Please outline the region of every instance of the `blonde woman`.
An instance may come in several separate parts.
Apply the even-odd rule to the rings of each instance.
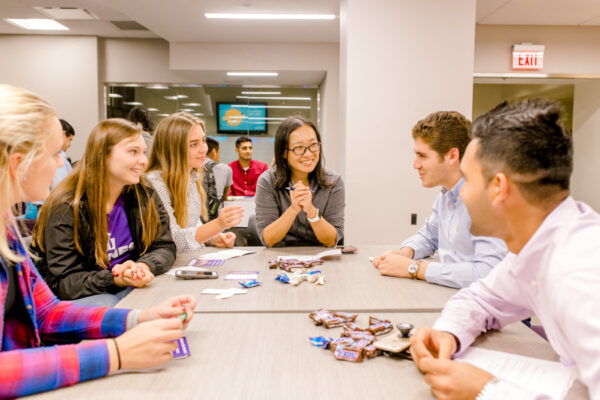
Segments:
[[[157,275],[167,271],[175,259],[176,249],[170,232],[168,216],[162,204],[151,187],[140,180],[148,161],[144,153],[146,145],[141,135],[141,127],[123,119],[110,119],[101,122],[91,131],[83,158],[74,169],[52,192],[42,208],[33,235],[32,248],[39,257],[38,267],[46,281],[59,298],[92,305],[114,306],[134,287],[143,287]]]
[[[233,247],[236,235],[230,232],[221,234],[221,230],[240,224],[244,211],[240,205],[223,208],[219,213],[219,217],[203,225],[200,218],[207,220],[206,197],[201,185],[202,179],[202,170],[206,157],[207,149],[205,127],[202,121],[187,113],[176,113],[162,120],[157,127],[154,137],[147,173],[147,178],[153,185],[162,200],[169,215],[172,234],[179,253],[193,250],[203,246],[205,242],[218,247]]]
[[[146,311],[89,307],[58,300],[38,273],[20,237],[10,210],[14,203],[44,200],[48,194],[56,169],[61,163],[62,128],[51,106],[43,99],[25,90],[6,85],[0,85],[0,300],[0,344],[0,398],[14,398],[52,389],[103,376],[120,369],[136,369],[157,366],[172,358],[171,352],[178,346],[170,341],[182,336],[182,330],[192,317],[195,300],[189,296],[178,296]],[[178,317],[184,308],[188,318],[182,323]],[[43,343],[61,344],[45,347]]]

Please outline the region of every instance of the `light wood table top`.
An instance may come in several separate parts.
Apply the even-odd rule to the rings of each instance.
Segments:
[[[383,356],[357,363],[336,360],[330,351],[314,347],[306,340],[310,336],[325,335],[339,337],[342,328],[328,330],[323,327],[314,326],[305,313],[211,313],[195,315],[186,332],[192,357],[168,362],[162,369],[148,372],[119,374],[31,397],[35,399],[102,399],[155,400],[174,399],[361,399],[431,399],[430,389],[412,362]],[[558,359],[548,343],[520,323],[507,326],[502,332],[491,332],[479,338],[475,346],[550,360]],[[378,317],[388,318],[395,324],[399,322],[410,322],[416,325],[432,325],[438,313],[373,313]],[[587,390],[581,383],[575,382],[567,399],[588,399]],[[369,312],[359,314],[358,324],[366,326]]]
[[[388,246],[362,246],[357,253],[326,258],[324,264],[313,267],[312,270],[321,270],[326,278],[326,284],[322,286],[304,282],[297,286],[281,283],[273,279],[280,270],[268,269],[268,262],[282,255],[316,254],[326,249],[322,247],[269,248],[259,247],[242,248],[257,252],[242,257],[227,260],[223,266],[207,268],[218,271],[220,278],[207,280],[181,280],[169,275],[158,276],[148,287],[134,290],[116,306],[122,308],[147,308],[166,298],[179,294],[193,294],[198,302],[195,312],[291,312],[306,312],[321,308],[352,311],[433,312],[441,311],[448,299],[456,293],[456,289],[448,288],[423,281],[383,276],[373,267],[368,258],[388,250]],[[201,290],[208,288],[241,288],[237,281],[223,280],[229,271],[260,271],[258,281],[262,282],[261,286],[249,289],[247,294],[234,296],[224,300],[216,299],[214,295],[200,295]],[[174,267],[185,265],[190,260],[202,254],[218,251],[214,248],[205,248],[198,251],[185,253],[177,257]]]

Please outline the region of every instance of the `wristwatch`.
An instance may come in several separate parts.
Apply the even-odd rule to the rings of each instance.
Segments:
[[[309,218],[307,214],[307,220],[311,223],[313,223],[319,221],[321,218],[321,213],[319,209],[317,207],[316,212],[316,214],[314,218]]]
[[[420,267],[420,265],[418,261],[413,261],[408,267],[408,272],[410,276],[411,279],[417,279],[417,274]]]

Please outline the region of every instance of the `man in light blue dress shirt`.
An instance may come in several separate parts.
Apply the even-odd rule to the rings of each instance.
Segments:
[[[442,186],[441,192],[436,198],[431,215],[417,233],[404,241],[399,251],[390,251],[374,258],[373,263],[383,275],[419,279],[446,286],[458,288],[467,287],[473,282],[484,277],[503,259],[507,252],[505,244],[501,239],[470,235],[471,218],[459,194],[463,181],[459,167],[462,156],[471,137],[471,122],[458,112],[443,112],[432,113],[413,127],[414,150],[416,156],[412,166],[418,171],[424,187]],[[426,261],[422,259],[432,255],[437,251],[441,262]]]

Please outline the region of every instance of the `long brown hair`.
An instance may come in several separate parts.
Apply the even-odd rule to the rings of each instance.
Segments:
[[[189,133],[195,125],[200,125],[206,133],[205,125],[203,121],[185,112],[179,112],[171,115],[160,122],[157,127],[154,136],[147,172],[159,170],[169,192],[169,195],[177,223],[182,227],[187,226],[188,218],[187,194],[190,178],[188,163]],[[199,179],[196,183],[201,199],[202,206],[201,213],[203,219],[207,221],[207,212],[205,202],[206,196],[201,184],[203,173],[202,169],[196,170],[199,175]]]
[[[84,255],[81,245],[79,232],[87,227],[80,217],[82,197],[86,196],[91,227],[95,241],[95,256],[97,264],[106,269],[109,265],[107,250],[108,236],[107,229],[106,206],[108,199],[108,172],[107,161],[114,146],[122,140],[141,134],[141,128],[127,120],[114,118],[102,121],[94,127],[88,139],[84,156],[67,177],[56,186],[42,208],[33,233],[32,242],[44,251],[44,232],[50,215],[61,205],[65,203],[72,203],[74,218],[74,243],[78,252]],[[139,205],[139,217],[142,227],[142,241],[143,247],[139,254],[144,254],[150,247],[159,234],[160,221],[157,209],[144,182],[140,185],[128,185],[123,188],[123,192],[134,190]],[[148,201],[142,202],[142,198]]]
[[[41,156],[47,145],[50,135],[48,127],[52,117],[56,117],[52,107],[47,101],[35,94],[23,89],[8,85],[0,85],[0,256],[14,262],[19,262],[23,259],[10,249],[8,238],[6,232],[9,227],[21,240],[11,208],[16,200],[23,198],[23,189],[21,185],[21,181],[33,163]],[[11,176],[10,169],[10,157],[16,153],[21,153],[24,157],[16,172],[16,176]]]

